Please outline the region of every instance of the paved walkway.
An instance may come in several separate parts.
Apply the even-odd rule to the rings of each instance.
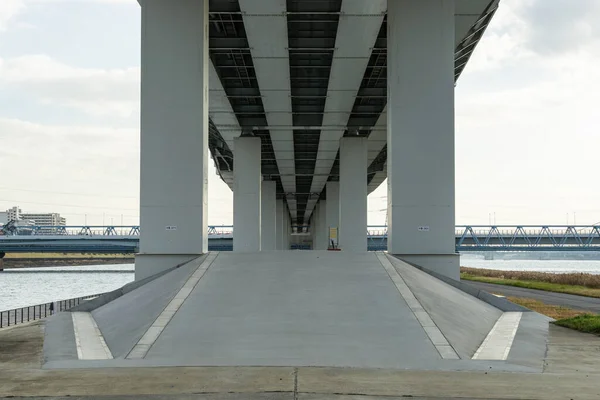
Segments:
[[[373,252],[349,255],[325,252],[296,252],[285,257],[276,252],[244,254],[230,252],[219,255],[148,352],[146,360],[177,360],[177,365],[197,365],[199,359],[205,365],[338,366],[399,368],[403,365],[425,365],[440,361],[440,355]]]
[[[43,321],[0,331],[0,399],[16,396],[32,399],[57,399],[114,400],[118,399],[171,400],[277,400],[281,399],[320,400],[392,400],[404,398],[421,399],[517,399],[552,400],[575,399],[579,400],[598,399],[600,392],[600,338],[575,332],[559,327],[551,328],[545,372],[536,374],[503,373],[494,371],[476,372],[406,371],[384,369],[224,367],[166,368],[121,368],[66,370],[41,370],[42,353]]]
[[[547,304],[554,305],[563,306],[576,309],[600,314],[600,298],[594,298],[560,293],[556,293],[532,289],[522,288],[509,286],[478,282],[463,280],[464,283],[471,285],[477,288],[488,292],[505,296],[516,297],[529,298],[541,301]]]
[[[502,318],[502,311],[395,258],[379,253],[361,253],[314,251],[291,251],[285,252],[235,253],[210,253],[119,297],[81,317],[83,322],[95,322],[99,327],[89,350],[81,347],[87,342],[73,333],[79,319],[64,318],[63,313],[49,320],[46,327],[45,368],[64,368],[250,366],[379,368],[452,371],[493,369],[516,372],[537,372],[541,370],[547,334],[547,319],[533,313]],[[109,352],[99,351],[105,341]],[[97,331],[92,323],[87,331]]]

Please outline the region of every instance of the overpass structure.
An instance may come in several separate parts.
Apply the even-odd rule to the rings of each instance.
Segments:
[[[140,0],[142,16],[140,252],[136,255],[136,282],[52,318],[45,327],[44,368],[211,366],[257,366],[375,368],[433,370],[541,372],[546,349],[549,319],[493,295],[473,290],[460,282],[454,215],[454,86],[499,4],[494,0]],[[223,180],[234,190],[232,252],[207,252],[210,235],[207,222],[207,178],[209,151]],[[387,240],[388,254],[367,252],[367,194],[388,178],[388,228],[381,236]],[[293,236],[311,237],[315,251],[272,251],[291,248]],[[331,233],[337,233],[340,251],[324,251]]]
[[[457,226],[455,230],[455,248],[457,252],[482,251],[500,252],[505,251],[600,251],[600,225],[563,226],[551,225],[534,226],[530,225],[518,225],[514,226]],[[10,236],[0,236],[0,252],[11,253],[38,252],[93,253],[137,253],[139,249],[139,226],[59,226],[55,227],[33,227],[33,230]],[[234,235],[233,226],[208,226],[208,243],[209,251],[232,251]],[[388,226],[367,226],[366,244],[368,251],[386,251],[388,247]],[[307,250],[314,247],[314,236],[309,233],[292,234],[304,240],[287,240],[291,244],[283,250],[293,249]],[[305,227],[294,227],[294,230],[303,231]]]
[[[293,226],[309,225],[315,233],[315,249],[327,249],[329,228],[339,228],[339,247],[346,251],[367,251],[367,195],[388,178],[388,250],[403,259],[457,278],[459,260],[454,251],[454,86],[498,7],[499,0],[321,0],[179,0],[175,1],[139,0],[142,9],[141,138],[141,239],[136,268],[139,279],[205,253],[208,249],[207,222],[207,177],[209,152],[220,176],[234,193],[234,252],[254,252],[281,249]]]

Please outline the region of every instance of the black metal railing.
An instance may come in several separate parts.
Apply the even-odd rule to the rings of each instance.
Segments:
[[[66,311],[77,306],[82,302],[100,296],[100,294],[86,296],[52,302],[14,309],[4,311],[0,311],[0,328],[7,327],[36,320],[45,318],[59,312]]]

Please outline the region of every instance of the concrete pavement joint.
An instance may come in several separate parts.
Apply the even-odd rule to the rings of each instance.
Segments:
[[[454,349],[423,307],[419,301],[414,295],[406,283],[387,258],[385,254],[381,253],[377,253],[377,257],[383,267],[401,295],[411,310],[413,314],[435,347],[442,359],[453,359],[458,360],[460,358]]]
[[[190,277],[153,323],[148,329],[126,357],[126,359],[143,359],[174,316],[181,306],[192,292],[195,287],[218,256],[219,252],[211,252],[207,258],[199,265],[197,269]]]
[[[298,400],[298,368],[294,368],[294,392],[293,394],[294,400]]]

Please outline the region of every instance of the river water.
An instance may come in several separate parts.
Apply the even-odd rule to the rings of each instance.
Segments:
[[[134,264],[115,265],[81,266],[8,269],[0,273],[0,311],[61,300],[101,293],[116,289],[134,280]]]
[[[0,274],[0,311],[60,300],[90,295],[114,290],[134,280],[134,264],[128,264],[114,265],[55,267],[16,269],[6,270]],[[470,267],[505,270],[523,270],[559,273],[581,272],[596,274],[600,274],[600,260],[523,260],[509,259],[487,260],[481,255],[470,254],[461,256],[461,265]]]

